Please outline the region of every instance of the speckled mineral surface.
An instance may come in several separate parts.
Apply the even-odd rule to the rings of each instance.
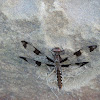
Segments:
[[[0,3],[0,100],[100,100],[100,0],[1,0]],[[63,58],[67,56],[69,57],[76,51],[87,46],[92,45],[97,45],[97,49],[90,53],[86,50],[84,51],[83,58],[79,59],[82,61],[87,61],[90,63],[82,67],[79,67],[74,65],[67,68],[62,68],[62,81],[63,85],[61,90],[58,89],[56,75],[55,71],[51,68],[50,68],[45,65],[40,66],[42,67],[38,67],[33,63],[28,63],[20,59],[19,56],[35,57],[31,51],[31,50],[28,51],[24,49],[21,43],[22,39],[31,43],[42,52],[53,59],[51,52],[52,48],[57,47],[63,48],[65,50],[65,54],[61,56]],[[77,59],[71,59],[72,64]],[[41,61],[44,60],[40,57],[42,59],[36,58]]]

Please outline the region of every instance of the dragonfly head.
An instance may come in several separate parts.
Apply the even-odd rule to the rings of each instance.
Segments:
[[[52,53],[53,52],[57,55],[59,55],[63,52],[65,51],[59,48],[60,47],[56,47],[52,49]]]

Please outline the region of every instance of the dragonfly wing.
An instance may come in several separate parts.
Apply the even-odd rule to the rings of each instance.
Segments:
[[[34,62],[37,66],[41,66],[42,63],[43,65],[43,62],[38,61],[33,59],[21,56],[18,57],[20,58],[29,63],[30,63],[30,64]],[[53,66],[55,65],[51,64],[44,63],[44,64],[50,67],[55,67]]]
[[[44,59],[45,60],[46,59],[51,62],[54,63],[53,59],[52,59],[44,54],[30,43],[26,41],[22,40],[24,41],[21,41],[22,44],[25,50],[26,49],[28,52],[29,50],[28,54],[29,56],[34,57],[34,59],[37,58],[39,58],[43,60]],[[36,55],[34,55],[34,54],[35,54]],[[33,55],[33,56],[32,56],[32,55]]]
[[[82,59],[80,60],[84,59],[88,59],[87,55],[90,54],[92,53],[90,52],[93,52],[97,47],[97,45],[90,45],[92,46],[88,46],[81,49],[66,57],[60,61],[60,63],[67,62],[71,63],[72,61],[74,63],[78,61],[76,60]]]

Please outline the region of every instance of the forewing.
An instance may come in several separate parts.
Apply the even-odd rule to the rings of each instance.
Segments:
[[[33,50],[31,51],[37,55],[41,54],[41,51],[36,48],[30,43],[26,41],[21,41],[23,46],[26,50],[30,50],[28,49]]]
[[[93,52],[97,47],[97,45],[90,45],[92,46],[87,46],[85,49],[85,47],[75,52],[74,55],[77,57],[81,56],[84,51],[88,51],[88,53]]]

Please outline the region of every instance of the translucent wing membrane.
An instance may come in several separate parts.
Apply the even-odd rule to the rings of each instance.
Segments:
[[[90,52],[94,51],[97,47],[97,45],[90,45],[92,46],[88,46],[85,48],[81,49],[74,53],[74,55],[78,57],[81,56],[83,51],[85,50],[89,50],[89,52]]]
[[[83,48],[73,53],[73,55],[66,57],[60,61],[60,63],[66,62],[65,61],[69,61],[70,63],[72,62],[77,62],[77,58],[81,57],[81,56],[83,56],[83,53],[86,52],[90,53],[93,52],[97,48],[97,45],[91,45],[91,46],[87,46],[87,47]],[[70,61],[72,61],[70,62]],[[75,59],[76,59],[76,60]]]
[[[74,54],[68,57],[66,57],[59,62],[61,63],[65,63],[60,66],[63,67],[69,67],[75,65],[79,66],[80,67],[81,67],[89,63],[88,61],[86,62],[80,62],[78,61],[81,56],[82,58],[83,55],[82,54],[87,51],[85,50],[87,50],[91,53],[93,51],[97,48],[97,45],[93,45],[89,46],[85,47],[87,48],[83,48],[73,53]],[[83,58],[84,58],[85,57],[83,57]],[[67,64],[66,65],[66,63],[67,63]]]
[[[18,57],[29,63],[33,63],[33,62],[38,66],[42,65],[41,64],[41,62],[35,60],[30,58],[20,56]]]
[[[39,55],[41,52],[30,43],[26,41],[21,41],[23,45],[23,46],[26,50],[31,49],[32,49],[32,53],[33,52],[37,55]]]
[[[41,62],[30,58],[19,56],[19,58],[20,58],[27,62],[31,64],[32,63],[34,63],[38,66],[42,66],[40,65],[44,63]],[[54,65],[53,64],[49,64],[45,63],[45,65],[52,67],[54,67]]]
[[[50,58],[41,52],[41,51],[36,48],[30,43],[26,41],[21,41],[21,42],[23,46],[27,51],[31,51],[35,54],[39,56],[41,53],[42,58],[44,56],[47,60],[54,63],[54,61]],[[32,54],[31,53],[31,55],[32,55]]]

